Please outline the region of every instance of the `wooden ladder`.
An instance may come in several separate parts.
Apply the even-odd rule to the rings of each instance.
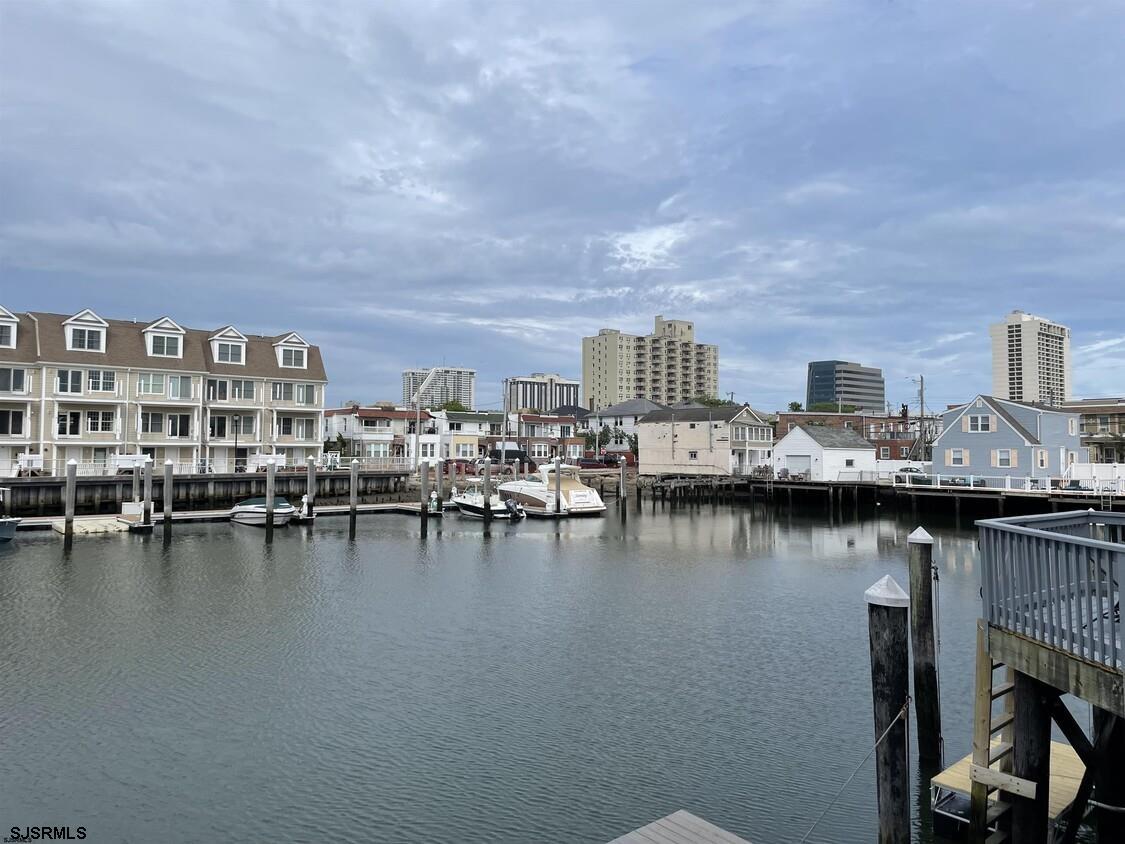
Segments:
[[[973,737],[972,742],[970,840],[976,844],[999,844],[1010,839],[1002,824],[994,832],[989,830],[1005,818],[1011,808],[1010,804],[999,799],[989,801],[990,795],[1001,790],[1019,792],[1025,790],[1019,786],[1027,781],[1015,779],[1012,773],[1014,702],[1014,677],[1010,668],[992,659],[988,650],[986,624],[982,619],[977,626],[977,645]],[[1004,679],[998,683],[994,681],[995,671],[1003,669]],[[992,711],[997,700],[1001,704],[999,712]]]

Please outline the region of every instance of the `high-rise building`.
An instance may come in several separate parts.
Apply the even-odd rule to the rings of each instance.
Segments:
[[[642,336],[627,334],[614,329],[601,329],[596,336],[583,338],[582,402],[589,410],[597,410],[631,399],[642,398],[663,404],[689,401],[698,397],[718,398],[718,345],[695,343],[693,323],[681,320],[667,320],[657,315],[653,333]]]
[[[1066,327],[1015,309],[1003,321],[990,326],[992,349],[992,393],[996,398],[1056,405],[1071,398],[1070,330]]]
[[[809,362],[808,367],[806,398],[806,410],[818,404],[830,403],[838,406],[847,405],[870,412],[883,412],[885,408],[885,384],[881,369],[863,366],[857,363],[837,360]]]
[[[516,376],[506,379],[507,389],[507,406],[511,411],[536,410],[547,413],[558,407],[579,405],[580,381],[564,378],[560,374],[534,373],[527,376]]]
[[[475,369],[452,367],[437,367],[434,377],[421,393],[421,406],[427,408],[440,406],[451,401],[457,401],[469,409],[473,409],[475,402]],[[402,371],[402,399],[404,405],[412,406],[414,402],[414,394],[426,380],[431,372],[431,368],[410,368]]]

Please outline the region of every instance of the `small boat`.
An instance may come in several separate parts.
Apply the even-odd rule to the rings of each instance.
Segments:
[[[242,524],[265,527],[266,521],[266,499],[261,497],[244,500],[235,505],[230,512],[230,521]],[[296,509],[285,498],[276,497],[274,501],[273,526],[286,526],[296,513]]]
[[[21,518],[11,517],[0,517],[0,542],[7,542],[14,538],[16,530],[21,521]]]
[[[540,467],[538,472],[524,479],[513,480],[500,485],[498,491],[503,499],[513,501],[530,514],[551,515],[555,514],[555,470],[553,465],[545,464]],[[581,482],[578,466],[564,464],[559,467],[560,498],[558,512],[562,516],[600,515],[605,512],[606,506],[596,491]]]
[[[458,509],[461,514],[469,517],[484,519],[486,511],[481,479],[473,478],[467,478],[467,488],[462,492],[458,492],[455,487],[451,492],[451,501]],[[524,512],[517,502],[503,500],[498,492],[492,492],[488,505],[492,519],[517,520],[523,518]]]

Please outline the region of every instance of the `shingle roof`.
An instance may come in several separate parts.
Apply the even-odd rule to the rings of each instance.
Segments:
[[[667,408],[651,411],[638,421],[641,423],[664,422],[729,421],[749,408],[741,405],[724,405],[717,407]]]
[[[853,449],[874,450],[875,446],[852,429],[837,428],[820,425],[799,425],[796,429],[802,431],[824,448],[833,449]]]
[[[551,415],[568,416],[572,416],[578,419],[582,419],[590,413],[588,409],[578,405],[563,405],[550,410]]]
[[[590,415],[603,417],[608,416],[640,416],[655,410],[667,409],[669,407],[643,398],[635,398],[595,411]]]
[[[446,417],[449,421],[458,422],[481,422],[490,423],[503,421],[503,414],[500,412],[470,412],[446,411]]]

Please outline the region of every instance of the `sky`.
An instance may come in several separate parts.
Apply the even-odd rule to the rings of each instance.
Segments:
[[[1070,326],[1076,397],[1125,394],[1125,50],[1125,6],[1118,2],[1022,2],[953,0],[474,2],[82,0],[0,0],[0,304],[12,310],[95,311],[105,317],[151,319],[166,313],[186,326],[271,334],[295,330],[324,350],[331,403],[400,398],[402,368],[443,363],[477,368],[478,405],[498,405],[502,377],[546,370],[580,378],[581,337],[606,327],[647,334],[656,314],[695,321],[697,340],[720,345],[720,391],[770,411],[804,398],[807,361],[839,358],[884,368],[889,402],[917,402],[917,376],[925,375],[927,406],[943,406],[991,389],[988,325],[1016,307]]]

